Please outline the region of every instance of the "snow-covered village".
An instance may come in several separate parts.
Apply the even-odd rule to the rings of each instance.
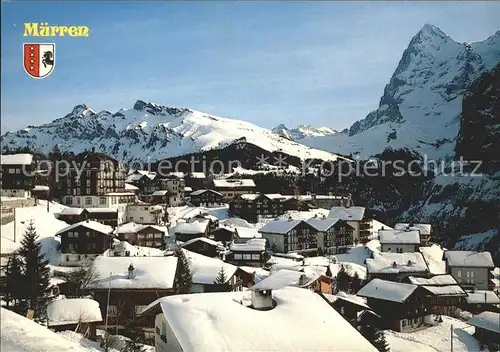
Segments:
[[[2,2],[2,94],[0,260],[1,352],[269,352],[274,351],[305,352],[491,352],[500,350],[500,41],[500,3],[320,2],[294,2],[146,2],[28,3]]]

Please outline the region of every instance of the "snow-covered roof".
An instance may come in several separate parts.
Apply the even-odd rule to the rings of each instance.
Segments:
[[[421,253],[417,252],[403,253],[399,253],[383,252],[381,253],[373,252],[373,258],[366,258],[366,264],[367,270],[370,274],[377,273],[399,273],[422,272],[428,271],[428,267]]]
[[[200,241],[216,247],[223,247],[221,243],[205,237],[196,237],[185,242],[180,246],[183,247],[184,247],[196,242]]]
[[[259,197],[262,196],[263,196],[271,200],[273,200],[277,199],[282,200],[286,199],[286,196],[279,194],[268,194],[258,193],[256,194],[242,194],[241,197],[242,199],[249,200],[254,200]]]
[[[328,230],[337,223],[340,219],[336,218],[327,218],[323,219],[319,218],[311,218],[306,221],[306,222],[317,230],[323,232]]]
[[[67,339],[36,322],[2,307],[0,311],[2,325],[0,331],[0,343],[2,352],[46,352],[50,351],[65,352],[89,352],[89,348],[84,347],[78,342]]]
[[[493,268],[495,267],[490,253],[485,251],[486,252],[464,251],[445,251],[444,255],[447,260],[449,266],[458,267],[484,267]]]
[[[225,262],[220,259],[208,257],[200,254],[183,249],[184,252],[189,262],[191,271],[193,276],[193,284],[214,284],[214,282],[217,278],[222,268],[224,268],[225,275],[228,281],[235,274],[238,267],[234,265]]]
[[[83,323],[100,322],[103,320],[98,302],[92,299],[86,298],[72,298],[68,299],[61,299],[50,302],[47,306],[47,314],[48,326],[57,326],[62,325]]]
[[[133,222],[127,222],[129,223],[122,224],[117,227],[115,231],[115,233],[119,234],[136,233],[149,227],[165,233],[167,232],[167,228],[158,225],[148,224],[140,224]]]
[[[403,302],[417,289],[417,285],[388,281],[375,278],[369,282],[364,286],[357,292],[357,296],[369,298],[373,298],[390,301],[397,302]]]
[[[47,186],[41,185],[35,185],[33,189],[35,191],[48,191],[51,189]]]
[[[275,220],[268,223],[258,230],[259,233],[267,233],[286,234],[302,222],[302,220]]]
[[[221,193],[214,190],[208,189],[199,189],[201,190],[197,190],[190,193],[191,196],[196,195],[194,196],[202,194],[206,192],[211,192],[220,196],[222,196],[222,194]]]
[[[117,209],[109,208],[102,208],[95,207],[91,208],[84,208],[90,213],[117,213],[118,211]]]
[[[467,295],[466,299],[467,303],[472,304],[500,304],[500,299],[495,292],[491,291],[481,290],[476,290],[474,291],[467,291]]]
[[[103,256],[149,256],[147,257],[156,256],[164,256],[164,251],[156,248],[140,246],[136,246],[131,244],[126,241],[115,240],[115,242],[112,248],[107,250],[103,254]]]
[[[260,238],[252,238],[242,242],[244,241],[236,241],[238,242],[233,241],[230,245],[230,250],[234,252],[245,251],[264,251],[266,248],[266,239]]]
[[[413,231],[397,230],[378,230],[379,240],[381,244],[413,244],[417,245],[420,244],[420,235],[418,230]]]
[[[192,192],[192,187],[185,186],[184,189],[185,192]]]
[[[203,179],[207,177],[206,176],[203,172],[192,172],[189,174],[191,178]]]
[[[80,215],[83,211],[84,209],[82,208],[69,207],[65,208],[58,214],[63,215]]]
[[[500,313],[495,312],[486,311],[472,317],[467,323],[473,326],[498,333],[500,333]]]
[[[166,175],[169,176],[173,176],[181,179],[185,176],[183,172],[170,172]]]
[[[126,181],[127,182],[132,182],[140,180],[141,178],[145,176],[152,180],[157,176],[156,172],[149,171],[143,170],[137,170],[133,173],[127,176]]]
[[[337,206],[333,206],[330,210],[328,217],[331,218],[338,218],[347,221],[360,221],[364,218],[365,207],[355,206],[347,207]]]
[[[174,230],[175,234],[179,233],[180,234],[198,234],[205,233],[209,224],[209,220],[202,219],[204,220],[198,219],[200,220],[194,220],[187,222],[178,222]]]
[[[437,275],[430,278],[426,278],[411,276],[409,276],[409,279],[410,283],[418,285],[428,285],[437,286],[454,285],[458,285],[457,281],[455,279],[452,275],[446,274],[444,275]]]
[[[320,296],[309,290],[291,287],[273,291],[273,298],[277,305],[273,309],[266,311],[259,311],[249,307],[250,291],[178,295],[162,298],[160,303],[163,313],[178,341],[182,350],[186,352],[239,351],[310,351],[329,351],[334,352],[357,351],[376,352],[375,348],[335,310],[330,308]],[[245,324],[243,328],[237,321]]]
[[[214,187],[217,188],[231,188],[250,187],[256,187],[255,182],[251,179],[219,179],[217,180],[213,180]]]
[[[286,269],[283,269],[272,272],[270,275],[251,287],[250,289],[254,291],[271,290],[276,290],[286,286],[298,284],[302,273],[298,271]]]
[[[421,247],[419,249],[427,263],[429,268],[430,273],[434,275],[442,274],[446,273],[446,264],[442,257],[444,252],[440,245],[432,244],[431,246]]]
[[[173,288],[175,274],[177,267],[177,257],[173,256],[153,257],[117,257],[99,256],[94,259],[92,265],[99,278],[90,285],[93,288],[107,289],[109,286],[112,289],[169,289]],[[128,269],[131,263],[135,269],[135,277],[128,279]]]
[[[342,291],[341,291],[336,294],[337,295],[329,294],[323,294],[323,295],[326,299],[332,303],[340,299],[360,306],[371,310],[371,309],[372,308],[367,305],[366,298],[358,296],[358,295],[349,294]]]
[[[55,235],[59,235],[60,234],[79,227],[82,226],[91,230],[92,230],[105,234],[110,234],[113,230],[112,226],[105,225],[95,221],[91,220],[85,220],[87,221],[83,221],[76,223],[64,228],[56,233]]]
[[[135,191],[139,190],[139,188],[131,184],[127,183],[125,183],[125,190],[130,191]]]
[[[0,158],[0,164],[3,165],[28,165],[32,163],[33,159],[33,154],[21,153],[19,154],[1,155]]]
[[[419,231],[421,235],[429,235],[431,234],[432,226],[429,224],[419,224],[401,223],[397,223],[394,227],[395,230],[403,230],[407,229]]]
[[[465,291],[458,285],[435,286],[427,286],[425,285],[420,287],[432,293],[433,295],[438,296],[461,296],[465,297],[467,295]]]
[[[167,194],[168,192],[168,190],[158,190],[154,192],[153,191],[152,196],[163,196]]]

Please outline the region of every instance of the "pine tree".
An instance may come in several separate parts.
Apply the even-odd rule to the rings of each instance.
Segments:
[[[341,265],[341,268],[338,273],[336,279],[337,283],[336,288],[337,286],[337,291],[343,291],[347,292],[349,289],[351,278],[348,274],[344,265]]]
[[[11,300],[15,308],[19,303],[22,297],[23,292],[22,281],[23,275],[22,270],[23,270],[21,261],[15,253],[8,261],[5,274],[6,278],[5,295],[4,299],[9,307]]]
[[[385,335],[383,331],[378,331],[376,332],[375,333],[375,339],[372,343],[377,349],[378,351],[383,352],[389,352],[391,351],[390,346],[386,339]]]
[[[225,275],[224,267],[222,266],[215,281],[214,280],[214,284],[216,284],[220,285],[225,284],[228,279],[226,273]]]
[[[177,294],[186,294],[191,292],[192,282],[192,275],[189,264],[188,260],[185,255],[181,248],[176,248],[174,254],[178,259],[177,271],[174,282],[175,288]]]
[[[125,342],[125,346],[121,349],[121,352],[144,352],[144,346],[142,346],[139,342],[138,344],[138,339],[130,339]]]
[[[361,280],[359,276],[358,272],[355,272],[353,277],[352,280],[352,286],[351,284],[352,293],[356,294],[361,287]]]
[[[48,260],[44,260],[44,255],[41,251],[41,243],[37,242],[38,238],[33,220],[30,220],[27,226],[24,237],[21,242],[21,247],[18,252],[24,264],[24,269],[23,276],[21,281],[25,298],[30,309],[34,310],[35,316],[43,320],[45,314],[46,304],[48,300],[49,292],[49,277],[50,269],[48,266]]]

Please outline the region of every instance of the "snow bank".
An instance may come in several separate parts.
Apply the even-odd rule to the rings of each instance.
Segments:
[[[50,302],[47,307],[48,326],[54,326],[72,324],[96,322],[102,321],[102,317],[98,302],[94,300],[86,298],[74,298],[70,299],[61,299]]]

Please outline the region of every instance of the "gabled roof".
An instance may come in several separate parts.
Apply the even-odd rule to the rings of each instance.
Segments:
[[[369,282],[357,292],[357,296],[372,298],[401,303],[406,301],[415,291],[419,287],[416,285],[389,281],[376,278]]]
[[[472,317],[472,319],[467,322],[470,325],[487,330],[500,334],[500,313],[496,312],[486,311]]]
[[[193,178],[202,179],[206,178],[206,175],[202,172],[191,172],[190,174],[189,172],[189,177]]]
[[[230,250],[234,252],[245,251],[259,251],[257,252],[264,251],[266,248],[266,239],[260,238],[252,238],[245,241],[233,241],[230,245]]]
[[[205,233],[209,224],[209,220],[208,220],[202,219],[204,220],[198,220],[186,222],[177,222],[177,224],[174,230],[175,235],[176,234],[196,234]]]
[[[181,244],[181,247],[185,247],[191,244],[199,241],[204,242],[210,245],[220,248],[224,248],[222,244],[218,242],[208,238],[204,237],[197,237],[192,239],[191,239]]]
[[[69,207],[65,208],[58,214],[63,215],[78,215],[82,214],[84,210],[83,208],[82,208]]]
[[[117,213],[118,211],[117,209],[109,208],[100,208],[95,207],[91,208],[84,208],[90,213]]]
[[[270,222],[257,231],[260,233],[266,233],[285,234],[287,233],[304,221],[301,220],[275,220]]]
[[[367,270],[370,275],[375,273],[382,274],[396,274],[400,273],[423,272],[429,271],[428,267],[421,253],[418,252],[402,253],[380,252],[382,253],[373,252],[373,258],[366,258],[366,264]]]
[[[186,352],[205,352],[222,351],[229,352],[254,351],[281,351],[285,352],[308,351],[321,351],[338,352],[353,351],[376,352],[375,348],[345,319],[317,294],[309,290],[292,287],[286,287],[272,292],[273,300],[277,303],[273,309],[266,311],[255,310],[250,307],[250,291],[206,293],[169,296],[162,298],[160,302],[163,314],[174,334],[182,350]]]
[[[500,299],[495,292],[491,291],[481,290],[476,290],[474,291],[469,291],[468,290],[466,299],[467,303],[472,304],[500,304]]]
[[[127,183],[125,183],[125,190],[131,191],[135,191],[140,189],[139,188],[131,184]]]
[[[101,224],[101,223],[95,221],[89,220],[88,220],[76,223],[64,228],[56,233],[55,235],[58,235],[79,227],[81,226],[101,233],[107,235],[112,233],[113,229],[111,226]]]
[[[448,266],[459,267],[476,267],[495,268],[490,252],[461,251],[445,251],[444,256],[448,263]]]
[[[407,231],[403,230],[378,230],[379,240],[381,244],[413,244],[417,245],[420,244],[420,235],[418,230],[411,231],[411,230]]]
[[[29,165],[31,164],[33,160],[33,156],[32,154],[24,153],[20,153],[18,154],[1,155],[0,158],[0,164],[3,165]]]
[[[140,224],[133,222],[127,222],[129,223],[122,224],[117,227],[115,231],[115,233],[119,234],[136,233],[150,227],[159,231],[162,232],[166,233],[167,229],[164,227],[158,225],[150,224]]]
[[[192,280],[193,284],[212,285],[219,275],[222,268],[224,268],[225,275],[228,282],[235,274],[238,268],[237,266],[225,262],[220,259],[208,257],[185,249],[183,249],[190,266],[191,271],[193,276]]]
[[[339,206],[335,206],[330,209],[329,218],[338,218],[342,220],[349,221],[362,221],[363,217],[364,217],[365,207],[356,206],[346,207]]]
[[[222,194],[221,193],[211,189],[199,189],[201,190],[197,190],[190,193],[190,196],[204,194],[202,193],[209,192],[210,192],[220,196],[222,196]]]
[[[322,232],[327,231],[337,223],[337,222],[341,220],[337,218],[327,218],[323,219],[319,218],[311,218],[306,221],[306,222],[317,230]]]
[[[452,275],[446,274],[442,275],[437,275],[430,278],[426,278],[411,276],[408,277],[410,283],[418,285],[436,286],[457,285],[458,285],[457,281],[455,279]]]
[[[394,227],[395,230],[403,230],[407,229],[419,231],[421,235],[430,235],[431,233],[432,226],[429,224],[419,224],[401,223],[397,223]]]

